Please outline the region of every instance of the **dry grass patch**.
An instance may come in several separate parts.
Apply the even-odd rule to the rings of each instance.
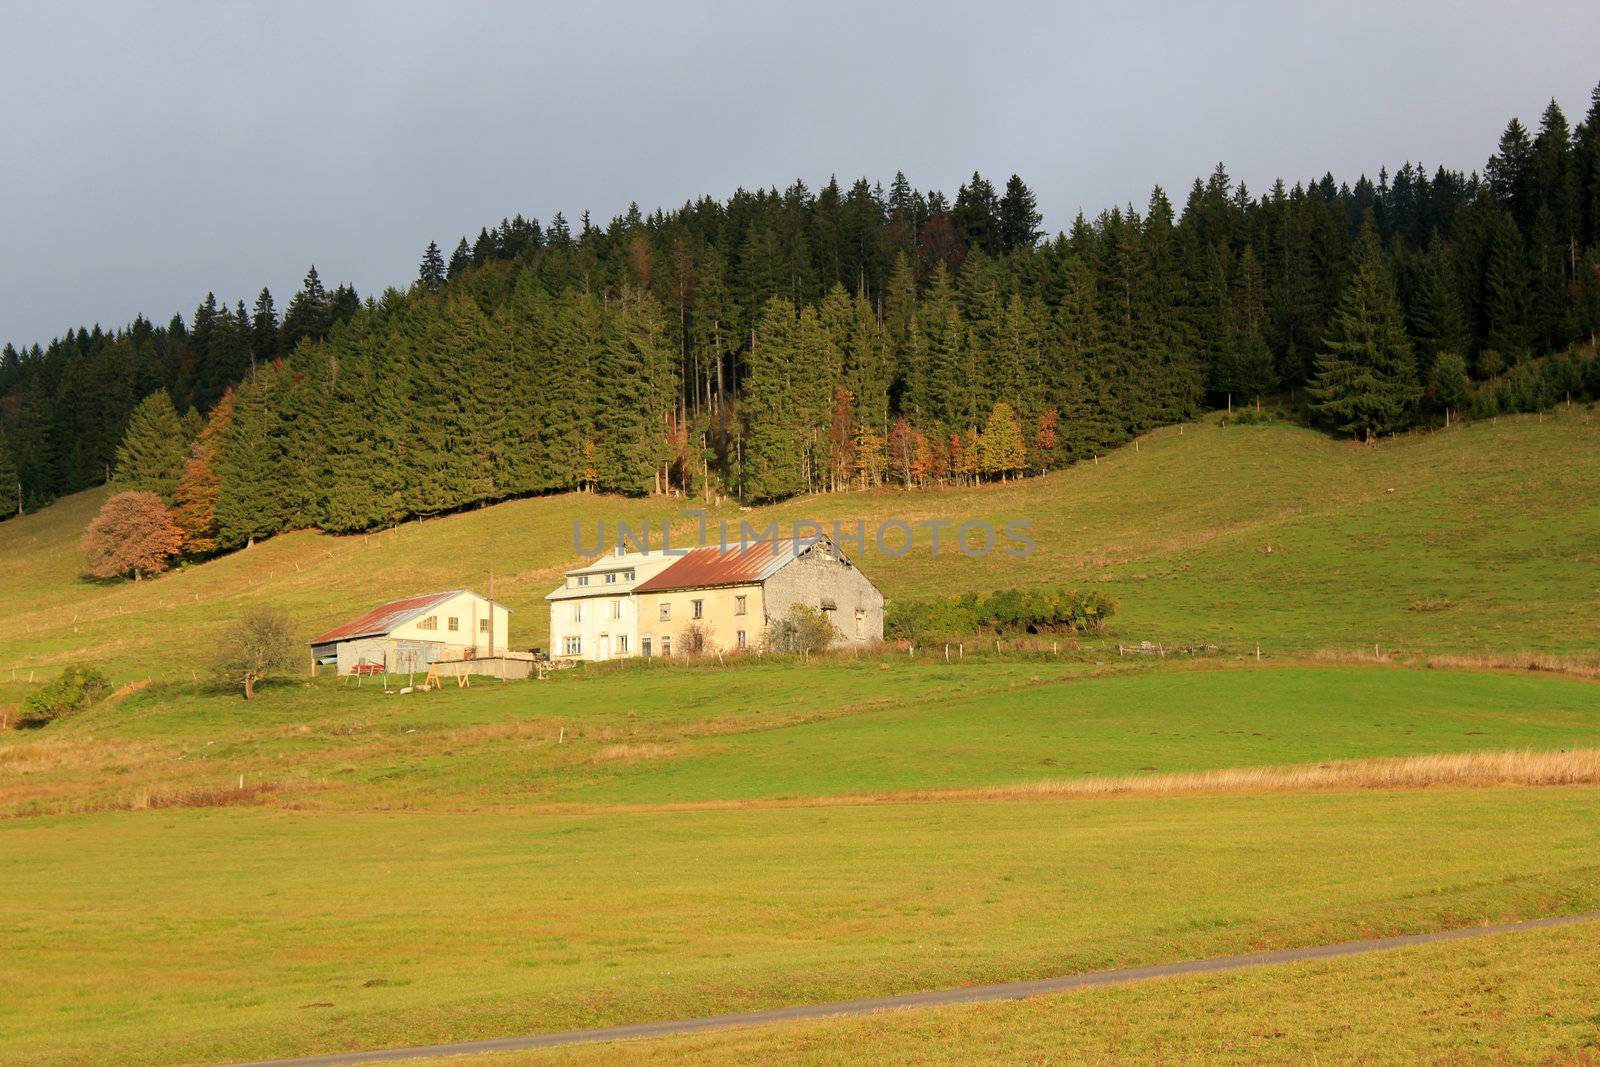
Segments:
[[[1154,796],[1205,793],[1303,792],[1321,790],[1449,787],[1538,786],[1600,784],[1600,748],[1548,752],[1510,751],[1357,759],[1311,764],[1211,770],[1181,773],[1094,778],[1068,782],[1042,782],[973,790],[931,791],[928,796],[968,799],[1049,796]]]
[[[1480,654],[1436,654],[1428,657],[1428,664],[1431,668],[1465,670],[1511,670],[1555,673],[1600,680],[1600,657],[1563,656],[1529,652],[1507,654],[1486,653]]]
[[[677,749],[675,745],[649,742],[642,743],[622,743],[606,745],[598,750],[592,758],[596,763],[615,762],[625,762],[630,763],[669,758],[677,754]]]

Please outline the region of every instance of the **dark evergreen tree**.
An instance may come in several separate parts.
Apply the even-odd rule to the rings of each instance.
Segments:
[[[430,241],[426,249],[419,268],[418,282],[426,289],[433,291],[441,287],[447,279],[446,266],[441,252],[436,242]]]
[[[1038,210],[1036,195],[1017,174],[1013,174],[1008,181],[998,204],[1000,246],[1003,251],[1018,249],[1032,249],[1043,233],[1039,228],[1043,216]]]
[[[1318,413],[1341,431],[1372,440],[1375,435],[1394,432],[1410,425],[1421,393],[1410,341],[1405,331],[1398,297],[1373,224],[1370,219],[1363,227],[1356,250],[1355,272],[1337,309],[1324,348],[1317,358],[1317,375],[1310,389]]]
[[[117,492],[138,491],[156,493],[168,505],[173,504],[175,491],[184,469],[190,437],[164,389],[147,396],[135,410],[117,452],[114,481]]]

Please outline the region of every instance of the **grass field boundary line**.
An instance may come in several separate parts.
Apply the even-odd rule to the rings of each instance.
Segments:
[[[1313,961],[1477,937],[1555,928],[1600,920],[1600,911],[1256,953],[1089,972],[1043,979],[925,991],[884,997],[805,1005],[734,1014],[444,1044],[349,1052],[235,1064],[231,1067],[340,1067],[344,1065],[533,1050],[569,1045],[658,1038],[722,1029],[843,1016],[856,1016],[891,1010],[1022,999],[1038,995],[1195,974],[1214,974],[1262,966]]]

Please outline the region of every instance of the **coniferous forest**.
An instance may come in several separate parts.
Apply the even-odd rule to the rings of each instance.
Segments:
[[[1533,131],[1512,119],[1481,174],[1407,164],[1349,184],[1330,175],[1254,192],[1217,167],[1176,202],[1163,189],[1046,237],[1033,191],[1016,175],[999,187],[976,172],[950,197],[895,176],[887,188],[864,180],[737,193],[646,215],[636,207],[607,223],[514,217],[444,250],[429,243],[411,285],[363,299],[349,286],[326,287],[313,268],[280,313],[270,292],[230,305],[208,293],[189,320],[75,329],[43,347],[6,345],[0,365],[0,489],[10,513],[104,482],[161,496],[192,555],[229,549],[289,527],[357,531],[519,495],[568,490],[731,495],[751,502],[872,485],[916,487],[1055,469],[1207,408],[1272,402],[1335,433],[1359,438],[1600,395],[1600,87],[1575,128],[1553,100]]]

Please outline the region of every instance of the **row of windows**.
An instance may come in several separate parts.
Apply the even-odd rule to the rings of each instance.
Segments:
[[[614,600],[607,602],[609,619],[619,620],[624,617],[623,600]],[[572,603],[571,619],[575,622],[582,622],[584,617],[584,606],[582,601]]]
[[[438,630],[438,616],[432,615],[420,619],[417,623],[417,630]],[[447,630],[453,632],[460,632],[460,618],[455,616],[447,617]],[[489,633],[489,619],[485,618],[478,620],[478,633]]]
[[[704,600],[694,598],[691,602],[691,618],[701,620],[704,616]],[[739,617],[747,614],[747,595],[736,595],[734,614]],[[672,617],[672,602],[662,601],[659,606],[659,621],[670,621]]]
[[[582,655],[582,636],[567,636],[562,639],[562,654],[568,656]],[[655,640],[649,636],[641,638],[641,655],[649,658],[654,654]],[[616,635],[616,653],[626,655],[629,651],[629,638],[627,634]],[[659,640],[660,656],[671,656],[671,635],[660,635]],[[742,629],[735,632],[735,647],[742,650],[748,648],[747,631]]]
[[[605,571],[603,576],[605,584],[615,584],[619,579],[632,582],[635,578],[635,572],[632,568],[621,571]],[[581,586],[589,586],[592,575],[583,574],[576,577],[576,585]]]

